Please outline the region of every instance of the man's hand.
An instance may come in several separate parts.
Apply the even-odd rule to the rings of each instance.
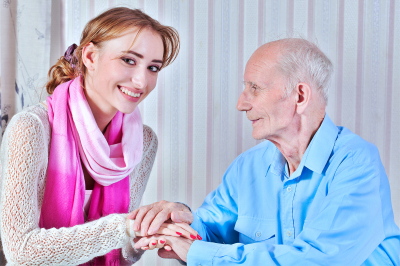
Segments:
[[[137,249],[141,248],[145,250],[150,249],[161,247],[165,244],[165,248],[159,249],[158,254],[161,258],[175,259],[179,259],[187,262],[187,255],[189,250],[191,246],[194,241],[182,237],[166,236],[160,236],[156,235],[151,237],[142,237],[139,241],[135,243],[134,247]],[[167,246],[171,247],[172,251],[166,250]]]
[[[133,231],[141,231],[141,236],[151,235],[156,233],[164,222],[170,219],[176,223],[182,223],[191,224],[193,221],[193,216],[191,212],[185,205],[178,203],[163,201],[155,203],[141,207],[129,214],[127,218],[135,220],[133,227]],[[190,229],[194,231],[189,231],[192,235],[197,236],[197,232],[192,229]]]

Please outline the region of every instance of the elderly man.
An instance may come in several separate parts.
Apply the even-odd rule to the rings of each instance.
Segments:
[[[313,44],[303,39],[286,39],[264,44],[251,57],[246,66],[244,77],[245,88],[238,101],[237,110],[245,111],[248,119],[252,121],[254,138],[267,140],[240,155],[228,168],[219,187],[208,195],[201,207],[192,215],[184,204],[161,202],[137,210],[130,215],[135,221],[136,231],[140,226],[145,234],[150,225],[149,235],[155,231],[160,224],[172,216],[172,220],[189,222],[204,241],[193,241],[179,237],[165,237],[176,254],[163,251],[159,254],[164,257],[178,256],[190,265],[399,265],[400,233],[395,223],[392,209],[389,184],[377,148],[346,128],[335,126],[325,111],[327,100],[327,87],[332,71],[332,62]],[[137,243],[136,247],[149,243],[142,239]]]

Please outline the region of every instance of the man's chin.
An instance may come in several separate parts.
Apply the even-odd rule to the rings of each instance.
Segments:
[[[253,131],[252,136],[255,140],[263,140],[266,139],[262,136],[254,132]]]

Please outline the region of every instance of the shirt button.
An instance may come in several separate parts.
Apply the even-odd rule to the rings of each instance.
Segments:
[[[288,193],[289,192],[293,191],[292,190],[292,189],[289,185],[287,188]]]
[[[256,237],[261,237],[261,232],[257,231],[259,232],[256,232]]]
[[[287,236],[290,237],[292,233],[290,232],[292,231],[287,231]]]

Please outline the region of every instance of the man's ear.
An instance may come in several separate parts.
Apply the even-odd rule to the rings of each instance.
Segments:
[[[303,114],[306,109],[309,103],[311,98],[312,90],[310,86],[308,84],[304,83],[298,83],[296,86],[295,91],[296,89],[296,103],[297,107],[296,109],[298,114]]]
[[[97,62],[98,55],[98,51],[94,44],[91,42],[89,43],[83,47],[82,52],[82,58],[83,62],[89,72],[95,70]]]

